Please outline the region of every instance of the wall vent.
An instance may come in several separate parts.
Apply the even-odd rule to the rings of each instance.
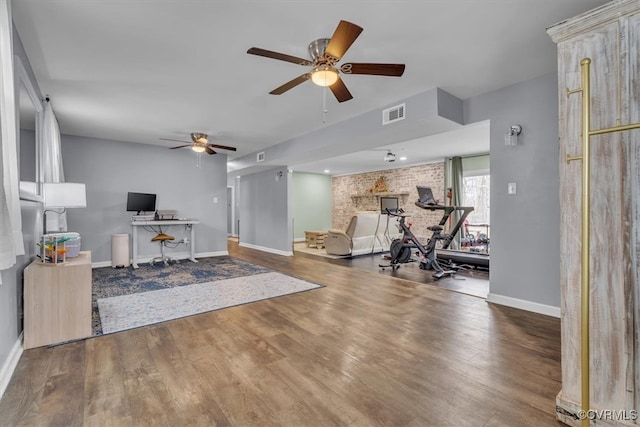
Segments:
[[[265,152],[259,152],[261,153],[257,153],[257,162],[261,162],[265,160]]]
[[[403,120],[405,117],[405,103],[383,110],[383,117],[382,124],[385,125],[399,120]]]

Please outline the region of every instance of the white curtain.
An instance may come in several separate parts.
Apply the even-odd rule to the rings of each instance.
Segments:
[[[49,100],[44,102],[44,112],[42,138],[43,182],[56,183],[65,182],[64,177],[61,148],[61,138],[58,123]],[[47,232],[56,231],[66,231],[67,227],[66,212],[60,214],[55,211],[47,211],[46,220],[46,226]]]
[[[17,143],[17,124],[12,39],[11,0],[0,0],[0,157],[0,174],[2,181],[0,189],[0,270],[8,269],[16,263],[16,256],[24,254],[19,194]]]

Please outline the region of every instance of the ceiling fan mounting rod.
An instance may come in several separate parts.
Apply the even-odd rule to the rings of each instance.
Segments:
[[[314,41],[309,44],[308,49],[311,59],[315,60],[319,60],[324,56],[325,52],[327,46],[330,41],[330,39],[325,38],[321,38]]]
[[[198,142],[203,144],[207,142],[208,141],[208,137],[207,134],[201,133],[197,133],[193,132],[195,133],[191,133],[191,137],[194,143]]]
[[[326,54],[326,49],[331,39],[326,38],[322,38],[314,41],[310,43],[308,47],[309,54],[315,65],[326,65],[333,66],[339,59]]]

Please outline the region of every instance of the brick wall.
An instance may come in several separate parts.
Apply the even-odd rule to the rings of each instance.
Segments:
[[[414,204],[418,199],[416,186],[431,186],[435,198],[441,204],[446,204],[444,197],[444,162],[410,167],[344,176],[332,177],[333,207],[332,228],[345,230],[354,212],[369,210],[378,212],[380,210],[379,199],[375,197],[367,197],[353,198],[352,196],[358,194],[367,194],[369,190],[380,177],[385,177],[390,193],[408,193],[408,195],[399,196],[400,207],[411,217],[406,220],[412,223],[412,230],[416,236],[423,237],[431,236],[431,232],[426,229],[427,226],[438,224],[443,212],[432,212],[418,207]]]

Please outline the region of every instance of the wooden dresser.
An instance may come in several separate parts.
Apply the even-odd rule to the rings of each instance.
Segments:
[[[91,251],[81,251],[77,257],[67,259],[64,264],[56,265],[46,265],[41,263],[39,259],[32,262],[24,271],[24,348],[26,349],[88,337],[92,334],[91,319],[91,298],[92,290]]]

